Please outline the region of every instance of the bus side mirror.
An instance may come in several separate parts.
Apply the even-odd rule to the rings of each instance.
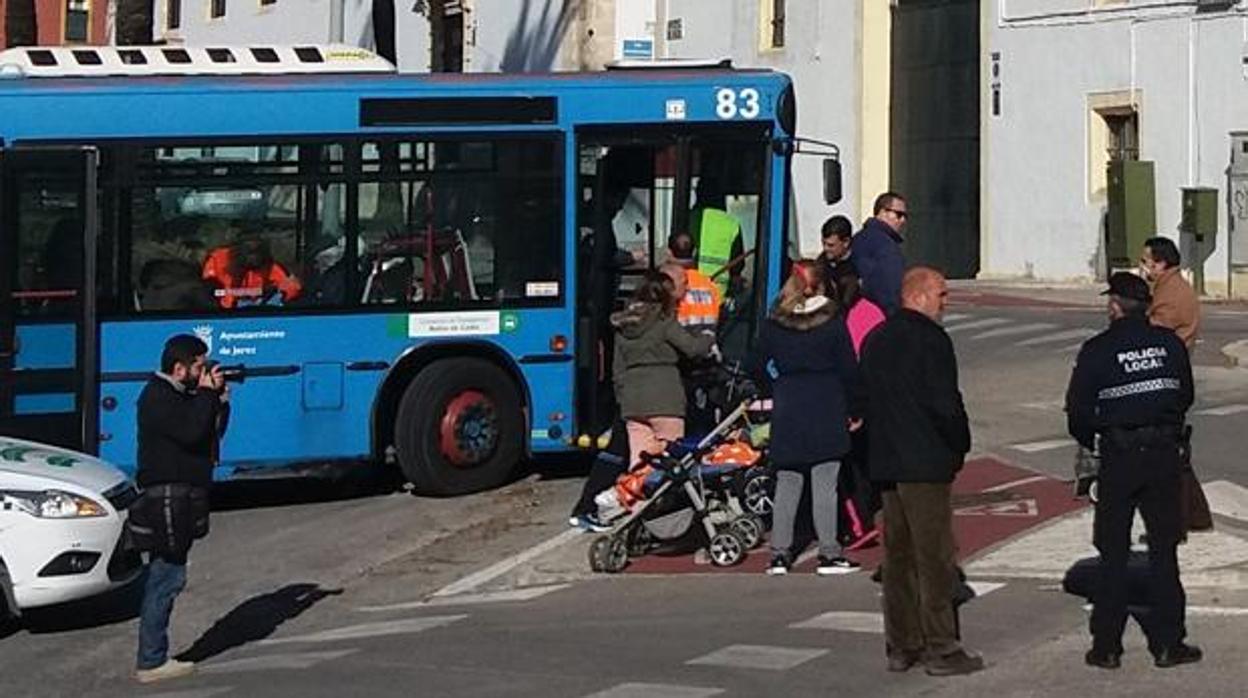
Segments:
[[[826,205],[834,205],[842,200],[842,171],[840,161],[836,158],[824,158],[823,163],[823,197]]]

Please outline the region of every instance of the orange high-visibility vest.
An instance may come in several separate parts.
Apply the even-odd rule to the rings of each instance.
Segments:
[[[677,307],[677,315],[680,325],[692,330],[705,329],[714,329],[718,322],[721,305],[721,293],[718,285],[705,274],[696,269],[686,269],[687,290]]]
[[[213,281],[221,286],[214,293],[220,306],[225,309],[233,309],[239,300],[261,300],[267,287],[279,290],[285,303],[298,297],[302,289],[301,285],[297,279],[290,276],[280,264],[275,262],[263,270],[245,270],[238,280],[229,272],[233,251],[228,245],[214,249],[203,264],[202,277],[205,281]]]

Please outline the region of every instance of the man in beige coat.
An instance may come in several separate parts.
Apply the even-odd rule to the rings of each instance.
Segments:
[[[1174,331],[1190,352],[1195,346],[1200,324],[1200,306],[1198,297],[1191,285],[1184,279],[1180,272],[1181,257],[1176,245],[1170,238],[1155,237],[1147,240],[1140,259],[1142,273],[1152,286],[1153,299],[1148,311],[1149,319],[1153,325],[1170,328]]]

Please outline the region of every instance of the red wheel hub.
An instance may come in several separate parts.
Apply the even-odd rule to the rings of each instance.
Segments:
[[[494,403],[486,394],[476,390],[465,390],[452,397],[446,404],[439,431],[439,447],[442,454],[452,465],[467,468],[476,466],[487,460],[494,453],[499,440],[497,414]]]

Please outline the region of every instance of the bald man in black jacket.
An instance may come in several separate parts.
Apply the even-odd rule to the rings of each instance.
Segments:
[[[967,653],[960,645],[952,596],[956,575],[950,486],[971,444],[968,420],[958,385],[956,357],[951,341],[940,324],[947,297],[947,285],[941,272],[921,265],[906,272],[902,281],[902,307],[868,336],[863,347],[861,369],[868,400],[870,478],[881,486],[884,511],[885,558],[882,567],[887,658],[889,671],[904,671],[922,662],[928,675],[968,674],[983,668],[983,658]]]

